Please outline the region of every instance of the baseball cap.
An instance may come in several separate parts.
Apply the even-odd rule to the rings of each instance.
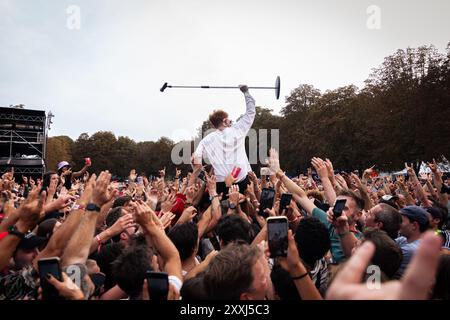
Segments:
[[[46,238],[37,236],[34,233],[30,232],[26,234],[25,235],[25,236],[20,242],[17,248],[17,249],[30,250],[38,247],[45,243],[47,240]]]
[[[66,161],[60,161],[62,162],[58,163],[57,168],[58,171],[62,169],[63,167],[68,166],[70,167],[70,164]]]
[[[406,216],[412,220],[417,222],[422,226],[423,226],[427,227],[429,224],[429,220],[428,215],[426,210],[418,206],[410,205],[412,206],[407,206],[401,209],[400,212],[402,215]]]
[[[383,195],[380,200],[380,201],[378,202],[387,204],[397,209],[399,209],[399,208],[395,201],[398,200],[398,196],[394,195]]]

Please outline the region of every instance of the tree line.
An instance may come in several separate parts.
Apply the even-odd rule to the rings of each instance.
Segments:
[[[385,58],[383,63],[372,71],[363,88],[350,85],[323,92],[309,84],[301,84],[286,97],[286,105],[278,116],[268,107],[258,107],[253,129],[279,129],[280,143],[280,155],[283,166],[291,174],[297,174],[310,166],[310,159],[315,156],[331,159],[336,169],[345,171],[370,167],[375,163],[380,170],[398,170],[403,168],[404,162],[416,162],[447,156],[450,150],[450,42],[443,54],[432,45],[398,50],[393,54]],[[156,141],[136,142],[127,137],[117,137],[111,132],[97,132],[90,136],[84,132],[74,141],[66,136],[51,137],[48,141],[47,154],[47,167],[52,170],[60,160],[66,160],[81,168],[83,158],[90,157],[93,163],[92,171],[97,172],[107,169],[120,176],[126,176],[131,168],[151,176],[164,167],[173,172],[176,166],[171,162],[171,151],[176,142],[164,137]],[[206,119],[198,131],[210,128]]]

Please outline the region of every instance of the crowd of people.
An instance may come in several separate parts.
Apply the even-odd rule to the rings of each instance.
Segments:
[[[215,110],[210,116],[210,122],[216,130],[202,139],[192,156],[192,169],[188,173],[177,169],[171,179],[163,168],[156,179],[148,179],[144,173],[138,175],[133,168],[125,181],[113,181],[111,172],[89,173],[90,158],[81,170],[73,172],[70,163],[61,160],[54,172],[47,172],[40,181],[24,176],[17,182],[13,171],[5,173],[1,178],[0,269],[0,300],[57,299],[82,300],[238,300],[403,299],[450,299],[450,282],[449,179],[445,178],[435,161],[428,163],[432,174],[418,174],[406,163],[406,174],[381,178],[374,175],[373,167],[362,172],[337,172],[329,159],[313,158],[307,173],[291,178],[280,167],[278,151],[270,149],[267,165],[258,177],[250,165],[245,150],[245,138],[255,119],[255,101],[245,85],[239,87],[245,98],[246,112],[234,125],[224,110]],[[278,223],[272,238],[273,223]],[[203,166],[207,158],[211,166]]]
[[[59,299],[84,300],[152,299],[153,278],[148,273],[167,274],[168,289],[164,299],[200,300],[217,299],[241,300],[400,299],[450,299],[450,232],[447,223],[450,211],[449,192],[449,179],[444,177],[435,161],[428,163],[431,174],[418,174],[406,163],[407,174],[375,178],[372,167],[359,174],[355,172],[336,172],[330,159],[312,158],[309,171],[294,177],[287,176],[280,166],[278,153],[272,149],[268,161],[269,174],[261,176],[251,171],[247,173],[248,179],[238,184],[232,172],[219,184],[212,168],[196,164],[190,172],[167,173],[164,168],[153,181],[132,169],[125,182],[112,181],[111,173],[89,174],[89,165],[74,173],[68,162],[62,162],[55,172],[47,172],[41,180],[18,176],[11,172],[4,173],[0,181],[1,196],[0,235],[0,300],[37,300],[46,298],[44,280],[57,291]],[[267,217],[286,216],[289,225],[287,257],[271,257],[268,250]],[[39,261],[57,258],[62,271],[60,280],[49,274],[43,280]],[[264,189],[273,189],[275,193],[273,205],[260,211],[261,194]],[[346,200],[341,217],[333,217],[333,204],[342,199]],[[293,195],[292,202],[285,208],[280,207],[280,199],[285,192]],[[76,268],[78,279],[73,275]]]

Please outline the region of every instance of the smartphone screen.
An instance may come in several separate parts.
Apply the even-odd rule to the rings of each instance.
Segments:
[[[260,202],[259,215],[266,217],[269,215],[263,211],[267,208],[271,209],[273,206],[275,194],[275,190],[270,188],[263,188],[261,192]]]
[[[268,241],[270,254],[272,258],[281,256],[282,257],[287,257],[288,241],[288,219],[284,216],[279,216],[277,217],[271,217],[267,219]]]
[[[47,274],[51,274],[54,277],[60,281],[62,281],[62,277],[60,265],[60,261],[58,257],[49,258],[43,259],[38,260],[38,266],[39,270],[40,282],[42,290],[42,296],[43,300],[61,300],[62,298],[60,297],[58,292],[54,286],[48,283],[47,278]]]
[[[168,274],[164,272],[157,272],[147,271],[146,275],[150,300],[156,300],[158,301],[167,300],[169,285],[168,278]]]
[[[345,207],[346,201],[346,199],[339,199],[338,201],[337,199],[333,209],[333,215],[334,219],[336,219],[342,215],[342,212]]]
[[[261,167],[260,172],[260,176],[268,176],[272,173],[270,173],[270,169],[267,167]]]
[[[292,194],[288,193],[284,193],[281,195],[280,204],[280,214],[282,214],[283,210],[286,210],[288,205],[290,205],[292,198]]]

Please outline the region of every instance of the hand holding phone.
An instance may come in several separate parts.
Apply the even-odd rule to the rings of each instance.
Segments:
[[[283,193],[281,196],[280,202],[280,206],[279,211],[281,215],[283,212],[283,210],[287,210],[287,206],[289,206],[291,202],[292,198],[292,194],[290,193]]]
[[[159,272],[147,271],[146,276],[150,300],[154,300],[159,301],[167,300],[169,287],[168,274],[164,272]]]
[[[287,217],[283,216],[279,216],[275,217],[271,217],[267,218],[267,222],[268,240],[270,255],[273,258],[281,256],[282,257],[286,257],[288,248],[288,221]]]
[[[272,209],[274,201],[275,195],[275,190],[271,188],[263,188],[261,192],[260,203],[259,211],[259,215],[264,217],[268,217],[268,214],[264,212],[266,208],[267,209]]]
[[[60,281],[62,281],[62,276],[60,264],[60,259],[57,257],[47,258],[38,260],[38,267],[39,271],[40,283],[42,290],[42,296],[43,300],[61,300],[62,298],[56,288],[48,282],[47,277],[48,274],[52,275],[55,278]]]
[[[339,199],[338,200],[337,199],[333,208],[333,219],[335,220],[342,215],[342,212],[345,207],[347,199]]]

